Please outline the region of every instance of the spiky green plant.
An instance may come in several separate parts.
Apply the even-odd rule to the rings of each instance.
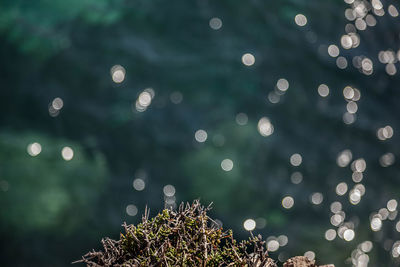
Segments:
[[[94,251],[88,253],[75,263],[81,262],[93,267],[110,266],[123,267],[160,266],[164,267],[173,266],[224,266],[247,267],[277,267],[274,261],[269,257],[263,239],[259,236],[255,237],[251,234],[249,240],[239,242],[234,239],[232,230],[225,231],[213,220],[207,216],[210,206],[205,208],[197,200],[190,204],[181,204],[176,212],[167,208],[150,220],[147,208],[140,224],[136,225],[123,224],[125,234],[121,233],[118,241],[107,238],[102,240],[104,251]],[[282,266],[286,267],[317,267],[314,261],[302,256],[298,256],[287,260]],[[332,265],[325,265],[319,267],[335,267]]]
[[[120,234],[120,240],[116,241],[108,238],[102,240],[104,251],[86,253],[79,262],[83,262],[90,266],[276,266],[268,256],[265,245],[260,236],[254,237],[252,234],[249,240],[238,242],[234,239],[231,230],[225,231],[206,214],[210,206],[205,208],[197,200],[190,204],[181,204],[176,212],[167,208],[150,220],[147,211],[142,218],[142,222],[137,225],[131,225],[123,224],[125,232]]]

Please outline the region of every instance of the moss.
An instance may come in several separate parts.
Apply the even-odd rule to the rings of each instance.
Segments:
[[[142,222],[137,225],[131,225],[123,224],[124,232],[120,234],[120,240],[115,241],[108,238],[102,240],[104,251],[86,253],[79,262],[83,262],[90,266],[228,266],[275,266],[265,264],[268,262],[272,264],[266,251],[264,241],[259,237],[251,236],[250,240],[238,242],[233,238],[232,230],[225,231],[216,224],[212,219],[207,216],[207,212],[211,207],[202,207],[197,200],[192,205],[182,203],[177,211],[166,209],[153,218],[149,219],[147,213],[143,217]]]
[[[234,239],[232,230],[224,230],[216,225],[218,224],[206,215],[210,207],[204,208],[198,201],[194,201],[192,205],[182,203],[177,211],[166,209],[153,218],[149,219],[147,210],[142,218],[142,222],[137,225],[131,225],[123,224],[124,232],[120,234],[120,240],[113,240],[108,238],[102,239],[103,251],[90,252],[83,256],[81,260],[75,262],[85,263],[89,266],[97,267],[106,266],[127,267],[162,266],[224,266],[247,267],[277,267],[276,263],[268,256],[264,242],[260,236],[254,237],[253,235],[247,240],[238,242]],[[286,267],[317,267],[314,260],[310,260],[302,256],[288,259],[282,266]],[[322,267],[335,267],[332,265],[323,265]]]

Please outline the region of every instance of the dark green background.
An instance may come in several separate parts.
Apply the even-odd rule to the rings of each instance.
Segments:
[[[266,228],[254,231],[266,237],[284,234],[290,239],[288,245],[271,254],[276,258],[301,255],[310,250],[315,252],[319,261],[343,266],[357,245],[366,240],[373,240],[374,248],[369,254],[371,266],[398,266],[399,262],[391,257],[391,244],[400,238],[395,226],[397,221],[384,221],[382,230],[375,233],[370,230],[369,214],[385,208],[387,200],[400,197],[399,163],[383,169],[379,163],[379,157],[388,151],[399,157],[400,96],[398,75],[390,76],[378,59],[379,50],[399,50],[400,17],[376,16],[377,25],[360,32],[361,46],[348,50],[341,49],[340,42],[347,21],[343,12],[350,6],[340,0],[222,1],[59,0],[45,1],[1,0],[0,7],[0,177],[3,185],[0,194],[0,266],[67,266],[92,248],[99,249],[102,236],[117,238],[123,221],[137,223],[147,204],[153,215],[164,207],[163,187],[169,183],[175,186],[177,203],[200,198],[204,204],[214,202],[212,216],[221,220],[226,228],[233,228],[237,238],[248,238],[242,226],[246,218],[266,218]],[[364,158],[367,164],[364,179],[366,194],[358,205],[350,205],[347,196],[336,196],[335,186],[344,180],[352,189],[351,169],[337,167],[336,158],[343,149],[351,149],[354,159]],[[355,239],[349,243],[337,237],[332,243],[325,240],[324,233],[330,227],[330,204],[341,200],[347,221],[357,222]],[[347,103],[341,90],[349,84],[361,90],[356,122],[347,126],[342,119]],[[131,110],[138,96],[147,87],[154,88],[155,96],[147,111],[141,113]],[[291,85],[278,104],[271,104],[267,98],[279,78],[286,78]],[[352,57],[363,55],[374,62],[374,74],[366,76],[352,66]],[[350,65],[342,71],[326,51],[329,44],[337,44]],[[257,132],[258,119],[268,116],[274,126],[274,133],[267,138]],[[121,84],[115,84],[110,77],[110,68],[117,63],[125,67],[127,76]],[[147,173],[145,190],[138,192],[132,186],[135,175],[140,169]],[[63,98],[64,106],[57,117],[49,116],[48,105],[56,97]],[[390,124],[394,130],[394,137],[383,142],[377,139],[376,130]],[[29,156],[25,149],[33,141],[42,144],[42,152],[36,157]],[[64,161],[59,153],[64,146],[71,146],[76,154],[71,161]],[[280,202],[285,195],[292,195],[296,202],[292,209],[284,211]],[[309,197],[312,192],[323,192],[325,201],[317,206],[310,204]],[[224,172],[219,165],[224,158],[231,158],[235,164],[232,172]],[[250,68],[241,63],[243,53],[252,53],[257,60]],[[209,136],[205,143],[195,142],[194,133],[199,129],[205,129]],[[302,154],[303,162],[299,167],[290,166],[289,158],[294,152]],[[305,14],[309,20],[305,27],[296,26],[294,18],[297,13]],[[298,186],[291,183],[290,174],[300,170],[305,178]],[[322,82],[330,87],[330,96],[321,98],[316,90]],[[234,117],[241,112],[248,114],[249,122],[244,126],[237,125]],[[211,30],[209,20],[213,17],[220,17],[224,25],[218,30]],[[126,216],[125,207],[134,203],[140,211],[136,217]],[[182,92],[183,100],[180,104],[171,104],[170,95],[176,91]],[[212,141],[221,134],[226,141],[222,146]],[[383,1],[385,12],[389,4],[399,5],[396,1]]]

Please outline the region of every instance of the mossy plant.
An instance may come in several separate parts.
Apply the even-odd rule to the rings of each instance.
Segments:
[[[226,266],[261,267],[278,267],[268,255],[265,244],[260,236],[252,236],[247,240],[238,242],[233,237],[232,229],[225,231],[213,220],[207,214],[211,206],[205,208],[197,200],[190,204],[181,204],[176,212],[167,208],[150,220],[147,209],[138,226],[123,224],[124,232],[120,234],[120,239],[116,241],[109,238],[102,239],[104,251],[90,252],[83,256],[81,260],[75,262],[85,263],[89,266],[124,266],[128,267],[153,266]],[[287,261],[283,266],[316,267],[314,261],[310,261],[304,257],[295,257]]]
[[[238,242],[234,239],[231,230],[225,231],[219,227],[217,223],[207,216],[207,212],[210,208],[201,206],[198,200],[190,204],[181,204],[177,211],[166,209],[150,220],[147,211],[138,225],[131,225],[123,224],[124,232],[120,234],[120,240],[116,241],[108,238],[101,240],[105,251],[87,253],[79,262],[83,262],[90,266],[274,266],[265,264],[272,263],[265,249],[265,245],[260,236],[256,237],[252,236],[249,240]]]

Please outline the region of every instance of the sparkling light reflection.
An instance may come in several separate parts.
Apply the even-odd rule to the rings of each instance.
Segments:
[[[224,171],[228,171],[227,172],[232,170],[234,165],[232,160],[230,159],[225,159],[224,160],[223,159],[221,163],[221,167]]]
[[[29,155],[34,157],[40,154],[42,150],[42,148],[41,144],[40,144],[36,142],[32,143],[27,146],[27,151]]]
[[[267,117],[263,117],[259,120],[258,125],[258,130],[261,135],[265,137],[269,136],[274,132],[274,128],[272,124],[268,118]]]
[[[287,196],[283,198],[282,201],[282,205],[285,209],[289,209],[293,207],[294,203],[294,201],[293,197],[289,196]]]
[[[125,72],[126,74],[125,68],[120,65],[114,65],[111,69],[110,71],[112,79],[115,83],[122,83],[124,81],[125,77]]]
[[[200,143],[202,143],[206,141],[207,140],[207,136],[208,136],[206,131],[201,129],[200,129],[195,132],[195,140]]]
[[[210,28],[214,30],[219,30],[222,26],[222,20],[219,18],[215,17],[210,19],[209,24]]]
[[[256,225],[256,224],[255,220],[251,219],[246,219],[243,224],[244,229],[248,231],[251,231],[255,229]]]
[[[298,26],[302,26],[301,27],[306,25],[307,23],[307,19],[305,15],[301,14],[297,14],[295,17],[295,22]]]
[[[64,160],[69,161],[73,158],[74,154],[73,149],[67,146],[63,148],[61,154]]]
[[[253,55],[250,53],[245,53],[242,57],[242,63],[247,66],[251,66],[255,63],[255,59],[254,55]]]

